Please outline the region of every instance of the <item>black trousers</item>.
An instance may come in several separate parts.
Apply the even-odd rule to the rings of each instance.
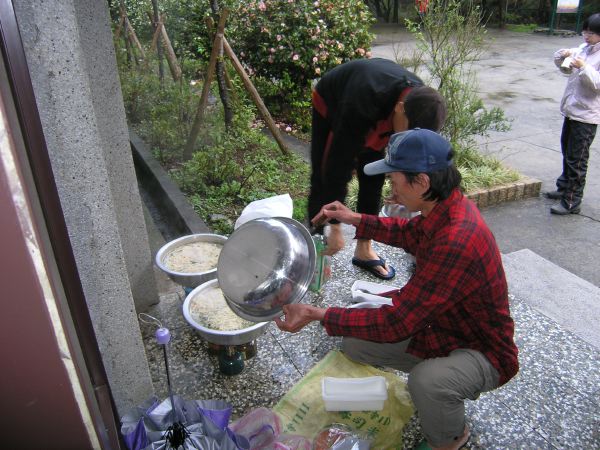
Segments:
[[[329,121],[313,109],[311,149],[311,162],[312,166],[311,183],[308,205],[309,221],[313,218],[324,205],[337,200],[344,203],[347,195],[347,184],[351,179],[354,171],[356,171],[359,187],[356,210],[361,213],[370,214],[378,214],[381,204],[381,194],[386,175],[368,176],[364,174],[363,167],[367,164],[383,158],[383,153],[363,147],[362,143],[355,140],[350,141],[341,136],[335,136]],[[322,233],[322,228],[316,231]]]
[[[565,117],[562,130],[561,139],[561,147],[563,158],[563,164],[562,173],[558,178],[556,182],[557,190],[562,193],[561,204],[568,209],[579,207],[582,201],[586,178],[589,156],[589,150],[596,133],[597,125],[580,122]]]

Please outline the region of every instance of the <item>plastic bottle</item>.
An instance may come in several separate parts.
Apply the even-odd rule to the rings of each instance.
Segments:
[[[309,287],[309,289],[315,292],[319,292],[324,284],[331,276],[331,257],[322,253],[326,247],[326,241],[325,236],[318,234],[312,236],[315,244],[316,254],[317,255],[316,260],[315,270],[312,281]]]

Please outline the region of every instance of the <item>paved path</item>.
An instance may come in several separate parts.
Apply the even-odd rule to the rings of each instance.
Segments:
[[[515,168],[525,175],[539,179],[543,182],[542,190],[552,189],[561,167],[560,136],[562,117],[559,112],[559,103],[567,80],[554,66],[552,56],[556,49],[576,46],[583,42],[580,36],[564,37],[535,33],[519,33],[506,31],[490,30],[488,34],[489,48],[476,66],[480,95],[485,105],[501,107],[512,121],[512,128],[509,132],[495,133],[480,139],[480,149],[499,158],[507,165]],[[549,208],[554,202],[541,198],[497,206],[484,209],[484,216],[495,234],[502,252],[507,253],[527,248],[595,285],[600,287],[600,271],[596,268],[600,256],[600,136],[592,145],[583,209],[579,216],[560,217],[549,214]],[[398,27],[383,26],[376,29],[377,36],[372,55],[393,59],[398,52],[410,53],[414,45],[411,35]]]

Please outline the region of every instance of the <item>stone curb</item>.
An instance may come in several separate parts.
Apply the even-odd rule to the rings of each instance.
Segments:
[[[129,128],[130,141],[134,163],[138,179],[143,182],[146,189],[151,193],[153,201],[156,205],[169,220],[173,229],[173,233],[179,236],[188,234],[211,233],[210,229],[197,214],[184,195],[151,153],[144,142]]]
[[[498,186],[488,189],[465,193],[465,196],[475,202],[479,209],[498,204],[510,201],[521,200],[527,198],[538,197],[540,193],[542,182],[536,179],[527,177],[523,178],[515,182]]]

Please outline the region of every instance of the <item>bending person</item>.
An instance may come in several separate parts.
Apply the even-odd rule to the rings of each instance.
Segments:
[[[354,60],[343,64],[326,73],[313,90],[313,110],[311,152],[312,174],[308,207],[309,217],[314,217],[324,205],[337,200],[344,203],[347,193],[347,186],[355,170],[359,186],[356,210],[368,214],[377,214],[381,205],[381,194],[385,177],[381,175],[370,177],[365,176],[362,169],[367,164],[382,158],[382,151],[387,144],[392,133],[418,127],[439,131],[445,122],[446,108],[444,99],[435,89],[423,86],[423,82],[415,75],[392,61],[378,58]],[[352,263],[383,279],[392,279],[396,271],[378,256],[372,247],[370,240],[361,238],[357,241]],[[326,253],[332,255],[344,247],[344,240],[340,224],[332,219],[327,239]],[[316,232],[323,233],[322,227]]]

